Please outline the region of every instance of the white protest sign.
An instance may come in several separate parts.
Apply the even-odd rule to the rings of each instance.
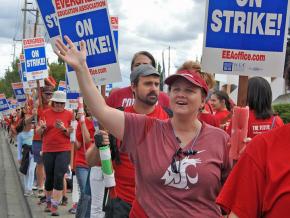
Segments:
[[[207,0],[206,16],[204,41],[202,61],[202,69],[207,72],[213,73],[234,75],[259,76],[282,76],[285,58],[288,22],[289,18],[289,0]]]
[[[39,38],[23,39],[23,45],[25,60],[26,76],[28,81],[31,80],[36,80],[43,79],[47,77],[48,77],[48,71],[46,58],[45,47],[45,41],[43,37],[37,37]]]
[[[67,92],[66,91],[66,82],[61,80],[59,82],[58,89],[56,90],[61,91]]]
[[[54,4],[59,23],[60,33],[62,38],[67,34],[79,50],[80,40],[84,40],[87,48],[87,63],[89,70],[96,85],[101,85],[121,81],[121,76],[115,43],[113,39],[107,3],[105,0],[85,1],[65,0],[67,1],[58,0],[54,0]],[[78,90],[78,86],[75,73],[71,67],[67,65],[67,75],[71,90]]]
[[[26,100],[26,98],[23,85],[22,82],[17,82],[19,83],[12,83],[12,87],[13,91],[18,103],[24,103]]]
[[[10,110],[9,104],[7,99],[6,98],[5,94],[1,93],[0,94],[0,112],[2,112]]]

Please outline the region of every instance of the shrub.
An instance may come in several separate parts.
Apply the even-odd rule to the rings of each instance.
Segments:
[[[290,104],[276,104],[278,105],[273,105],[273,108],[276,113],[278,113],[279,116],[283,119],[284,123],[290,123]]]

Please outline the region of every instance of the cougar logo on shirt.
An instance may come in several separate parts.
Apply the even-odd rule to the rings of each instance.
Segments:
[[[200,159],[189,159],[189,157],[185,157],[185,158],[181,160],[181,164],[178,160],[176,163],[177,167],[180,163],[180,169],[179,172],[181,173],[176,173],[172,172],[171,167],[171,165],[168,167],[165,173],[161,179],[164,179],[165,181],[165,185],[171,186],[180,189],[189,189],[188,184],[188,182],[192,184],[196,184],[198,181],[198,175],[197,173],[195,177],[190,177],[186,172],[186,170],[188,166],[192,166],[196,167],[201,161]]]

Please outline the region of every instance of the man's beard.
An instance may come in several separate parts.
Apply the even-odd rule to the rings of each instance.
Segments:
[[[136,96],[139,101],[143,102],[143,103],[151,106],[155,105],[158,100],[158,94],[157,96],[156,92],[153,91],[151,92],[144,97],[144,98],[139,96],[139,95]],[[156,97],[153,99],[149,98],[152,96]]]

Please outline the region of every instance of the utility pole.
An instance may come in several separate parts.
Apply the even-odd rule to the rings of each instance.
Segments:
[[[37,33],[37,28],[39,20],[39,12],[36,8],[36,19],[34,27],[34,37],[36,37]]]
[[[23,31],[22,38],[25,39],[26,37],[26,20],[27,6],[28,2],[27,4],[27,0],[24,1],[24,6],[23,13],[24,11],[23,22]]]
[[[12,53],[13,57],[13,63],[15,60],[16,53],[15,55],[16,51],[16,47],[15,38],[13,40],[13,55]]]
[[[170,74],[170,45],[168,49],[169,49],[168,53],[169,51],[168,58],[168,77]]]

